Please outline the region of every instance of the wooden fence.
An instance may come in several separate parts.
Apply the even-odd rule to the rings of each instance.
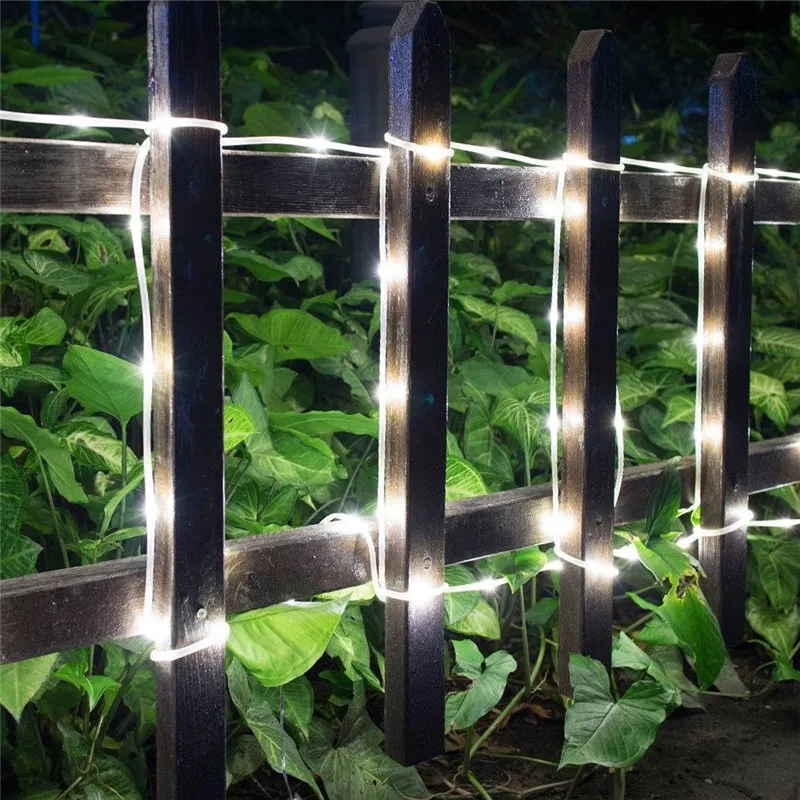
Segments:
[[[218,616],[363,583],[369,576],[367,549],[360,531],[325,524],[225,543],[223,478],[222,217],[227,216],[291,216],[375,219],[379,203],[378,163],[371,158],[221,151],[218,130],[180,129],[154,134],[141,208],[150,213],[155,345],[171,381],[160,381],[154,398],[158,496],[174,500],[174,513],[158,520],[155,607],[172,622],[171,647],[181,647],[203,636],[203,614]],[[445,565],[552,541],[550,486],[540,485],[444,504],[448,221],[552,219],[556,174],[543,168],[433,163],[394,148],[388,174],[388,243],[390,256],[407,265],[407,279],[385,292],[383,315],[387,370],[410,387],[405,399],[386,411],[386,482],[398,499],[388,524],[387,585],[402,590],[415,580],[440,585]],[[565,304],[584,307],[582,323],[564,327],[564,506],[576,523],[562,545],[576,556],[611,562],[613,525],[640,519],[663,463],[626,469],[619,501],[614,507],[614,407],[619,222],[696,223],[701,182],[698,176],[611,172],[581,168],[569,171],[567,187]],[[705,229],[718,245],[708,257],[704,315],[724,332],[726,345],[707,355],[701,419],[723,432],[718,446],[703,448],[704,524],[718,528],[733,521],[748,495],[800,480],[800,435],[748,445],[749,317],[753,224],[800,224],[800,181],[764,180],[741,187],[710,178]],[[3,581],[0,585],[0,660],[7,662],[135,634],[143,602],[145,558],[136,557]],[[157,667],[158,795],[164,799],[225,796],[225,649],[220,645]],[[128,215],[135,146],[6,138],[0,147],[0,201],[4,211]],[[410,764],[442,751],[444,686],[442,596],[423,604],[387,600],[386,751]],[[206,2],[153,2],[149,11],[150,115],[220,119],[219,9]],[[407,140],[449,142],[449,38],[439,7],[415,1],[404,8],[390,36],[390,133]],[[588,159],[617,163],[620,155],[620,66],[614,38],[605,30],[581,33],[568,62],[568,150]],[[710,79],[708,162],[714,170],[753,172],[755,136],[755,76],[744,55],[720,56]],[[612,578],[566,564],[561,579],[560,645],[562,672],[569,652],[583,652],[610,663]],[[743,531],[700,544],[707,591],[730,644],[742,639],[746,541]],[[694,461],[679,466],[687,496],[693,483]]]

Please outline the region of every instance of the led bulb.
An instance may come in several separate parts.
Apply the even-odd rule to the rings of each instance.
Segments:
[[[552,431],[557,432],[559,428],[560,421],[557,412],[553,411],[548,416],[546,422],[547,427]]]

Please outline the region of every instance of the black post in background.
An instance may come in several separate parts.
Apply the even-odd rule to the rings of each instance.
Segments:
[[[359,7],[365,25],[348,40],[350,87],[350,142],[357,145],[380,147],[385,146],[384,135],[388,128],[389,103],[388,94],[388,57],[391,28],[403,4],[397,0],[370,0]],[[376,276],[378,261],[378,222],[373,220],[353,220],[350,225],[352,254],[350,278],[357,281]]]

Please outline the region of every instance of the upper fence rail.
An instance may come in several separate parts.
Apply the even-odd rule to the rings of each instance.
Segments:
[[[227,216],[294,216],[363,219],[379,218],[379,165],[375,159],[352,156],[235,151],[223,150],[223,214]],[[20,138],[0,138],[0,207],[2,211],[110,215],[129,215],[131,179],[137,148],[131,145]],[[557,177],[555,171],[533,166],[454,163],[451,168],[451,220],[552,220]],[[629,169],[620,175],[620,221],[629,222],[696,223],[699,208],[700,176],[639,172]],[[760,178],[755,186],[755,224],[800,224],[800,181]],[[142,190],[142,212],[148,214],[150,192],[147,167]]]

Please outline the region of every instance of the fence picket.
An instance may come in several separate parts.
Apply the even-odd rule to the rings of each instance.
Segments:
[[[386,417],[381,450],[385,472],[383,505],[386,528],[386,583],[391,591],[423,590],[440,587],[444,580],[444,490],[447,413],[449,194],[449,165],[446,157],[435,161],[392,145],[388,177],[388,267],[383,279],[381,341]],[[444,604],[441,594],[408,601],[388,598],[386,605],[386,752],[401,763],[415,763],[441,753],[443,746],[444,694],[443,645]],[[393,27],[390,44],[390,134],[406,141],[449,147],[450,121],[450,57],[449,38],[441,10],[434,4],[416,2],[405,5]]]
[[[705,223],[704,360],[701,422],[704,434],[700,462],[702,494],[702,526],[719,529],[736,521],[747,507],[748,485],[750,312],[755,184],[733,182],[710,174],[708,186]],[[753,173],[756,132],[756,74],[746,55],[728,53],[717,58],[710,80],[708,136],[708,162],[711,169],[723,172]],[[699,557],[707,576],[704,587],[728,645],[740,644],[744,635],[746,533],[744,529],[721,536],[700,539]]]
[[[152,134],[150,193],[155,362],[154,429],[158,515],[156,532],[155,611],[170,622],[169,647],[182,647],[206,636],[208,622],[224,619],[224,513],[223,468],[222,249],[221,152],[219,131],[183,128]],[[157,707],[158,797],[162,800],[225,797],[225,696],[224,645],[217,645],[175,661],[157,664]],[[159,2],[149,7],[150,117],[191,117],[220,120],[220,37],[218,5],[205,2]]]
[[[620,178],[618,172],[574,167],[568,170],[565,188],[566,257],[563,320],[564,361],[562,415],[563,448],[562,547],[570,555],[612,565],[613,500],[615,445],[615,406]],[[567,79],[568,153],[615,165],[620,159],[620,65],[615,39],[609,31],[582,31],[570,54]],[[612,578],[565,563],[560,586],[559,686],[569,691],[569,653],[583,653],[610,664],[612,608]]]

